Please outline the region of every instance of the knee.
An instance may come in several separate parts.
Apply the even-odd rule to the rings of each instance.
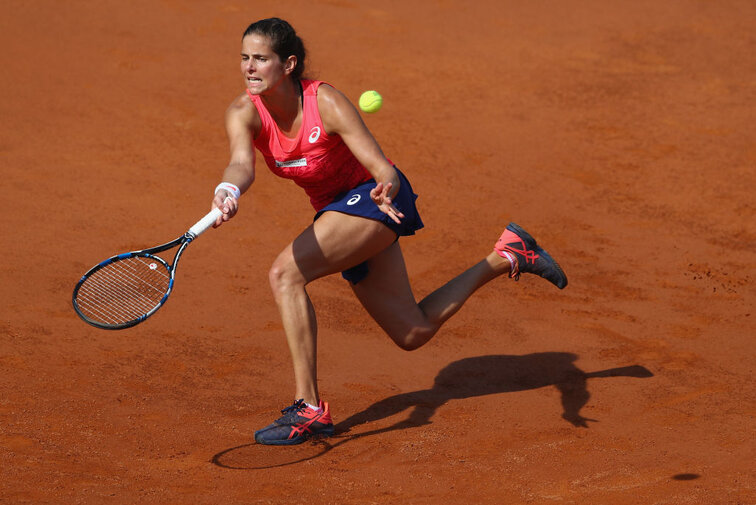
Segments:
[[[416,327],[401,335],[395,336],[391,336],[393,341],[395,342],[397,346],[406,351],[412,351],[421,347],[431,339],[435,333],[435,331],[425,328],[418,328]]]
[[[304,286],[304,280],[301,275],[295,264],[280,255],[274,262],[269,271],[269,280],[271,288],[276,298],[295,288]]]

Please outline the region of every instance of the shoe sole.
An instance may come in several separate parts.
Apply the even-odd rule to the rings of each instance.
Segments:
[[[314,434],[302,435],[293,439],[279,440],[261,440],[256,432],[255,437],[255,443],[262,445],[281,445],[279,446],[297,445],[303,443],[308,440],[331,437],[334,433],[334,428],[329,429],[325,429]]]
[[[536,240],[528,233],[525,230],[515,223],[511,223],[505,228],[514,233],[522,239],[525,243],[527,248],[532,250],[537,253],[540,257],[545,259],[550,265],[553,265],[559,277],[556,281],[543,277],[544,278],[555,285],[560,289],[564,289],[568,283],[567,278],[559,264],[552,258],[548,252],[538,245]]]

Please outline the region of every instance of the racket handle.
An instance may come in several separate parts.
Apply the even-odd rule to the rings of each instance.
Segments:
[[[217,219],[222,213],[221,209],[216,207],[212,210],[196,223],[188,230],[188,233],[196,237],[200,235],[208,229],[215,223]],[[230,199],[230,197],[225,199],[224,203]]]

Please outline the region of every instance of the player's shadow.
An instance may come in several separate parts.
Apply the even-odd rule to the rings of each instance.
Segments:
[[[563,352],[546,352],[519,356],[509,355],[492,355],[467,358],[451,363],[439,372],[432,388],[394,395],[382,400],[340,422],[336,427],[337,434],[347,432],[355,426],[393,416],[411,408],[409,417],[390,426],[357,435],[361,436],[428,424],[437,410],[451,400],[534,389],[551,386],[556,387],[561,394],[562,417],[576,427],[587,427],[589,421],[596,421],[582,416],[580,412],[590,397],[587,387],[587,379],[615,377],[649,378],[654,375],[643,366],[636,365],[586,373],[575,366],[577,355]]]
[[[379,401],[337,424],[335,438],[314,440],[310,443],[273,451],[255,452],[255,448],[268,448],[254,443],[248,443],[219,452],[212,457],[211,463],[226,469],[249,470],[287,466],[313,460],[350,441],[395,430],[418,427],[430,423],[437,410],[451,400],[554,386],[561,392],[562,417],[577,427],[587,427],[590,420],[579,413],[590,397],[586,381],[597,378],[624,377],[646,378],[654,375],[642,366],[636,365],[586,373],[575,366],[577,355],[563,352],[547,352],[520,356],[506,355],[495,355],[467,358],[451,363],[439,372],[431,388],[395,395]],[[359,425],[391,417],[410,409],[409,416],[389,426],[350,433],[351,429]]]

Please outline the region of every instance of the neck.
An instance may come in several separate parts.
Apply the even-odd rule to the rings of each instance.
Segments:
[[[261,95],[261,98],[270,114],[282,130],[289,130],[299,114],[300,106],[300,83],[287,77],[279,83],[279,85],[272,89],[270,94]]]

